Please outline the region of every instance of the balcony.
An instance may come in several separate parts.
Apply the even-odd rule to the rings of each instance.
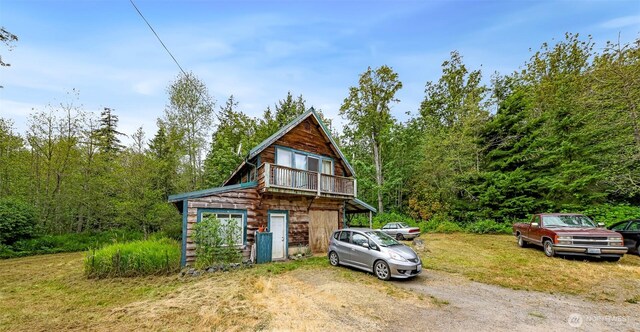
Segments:
[[[319,173],[317,172],[298,169],[267,163],[263,163],[258,169],[258,185],[261,191],[266,192],[273,192],[289,194],[310,195],[321,197],[350,198],[355,198],[357,191],[357,183],[354,178],[350,178]]]

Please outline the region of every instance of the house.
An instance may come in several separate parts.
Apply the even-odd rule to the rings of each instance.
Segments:
[[[311,108],[296,118],[250,151],[244,160],[220,187],[173,195],[168,198],[179,210],[182,215],[182,266],[189,265],[195,261],[195,244],[192,239],[193,226],[205,216],[215,215],[222,223],[236,223],[242,230],[242,235],[237,238],[237,244],[245,257],[249,257],[258,227],[265,226],[273,233],[272,260],[284,260],[300,246],[309,246],[314,253],[326,252],[330,236],[333,230],[345,227],[346,220],[354,213],[373,213],[375,209],[357,198],[357,184],[354,171],[316,112]]]

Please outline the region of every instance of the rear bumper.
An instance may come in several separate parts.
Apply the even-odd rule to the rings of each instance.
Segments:
[[[591,246],[569,245],[564,245],[554,244],[553,248],[556,253],[560,254],[579,255],[599,257],[620,257],[627,253],[628,249],[629,248],[617,246],[616,247],[606,246]]]
[[[396,278],[410,278],[421,274],[422,270],[422,263],[420,260],[417,264],[409,262],[405,263],[394,263],[388,262],[389,267],[391,272],[391,277]]]
[[[418,233],[412,233],[402,234],[404,238],[410,240],[420,236],[420,235],[419,231]]]

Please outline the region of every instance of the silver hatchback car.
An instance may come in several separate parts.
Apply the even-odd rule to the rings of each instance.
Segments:
[[[328,252],[329,261],[332,266],[345,265],[372,272],[381,280],[388,280],[392,277],[397,278],[408,278],[416,276],[422,272],[422,262],[416,253],[409,247],[397,241],[381,231],[363,228],[353,228],[334,231],[330,240]]]

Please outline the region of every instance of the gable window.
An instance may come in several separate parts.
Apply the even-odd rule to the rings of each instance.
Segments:
[[[227,213],[211,211],[201,211],[199,222],[208,218],[216,218],[220,222],[220,226],[219,234],[221,238],[225,238],[228,236],[232,236],[236,245],[240,246],[244,245],[245,233],[246,232],[244,219],[244,215],[240,213]]]

